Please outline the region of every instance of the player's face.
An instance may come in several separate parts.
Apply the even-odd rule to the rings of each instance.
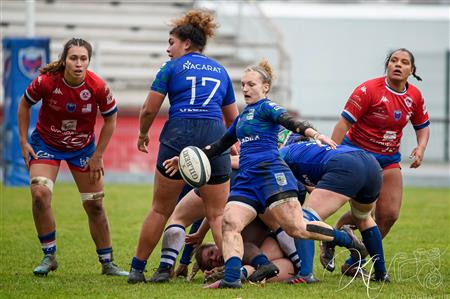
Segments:
[[[403,51],[398,51],[393,53],[388,63],[387,72],[387,77],[392,81],[406,81],[408,77],[412,74],[412,66],[411,59],[408,53]]]
[[[78,85],[84,80],[89,63],[88,51],[85,47],[74,46],[69,48],[65,62],[64,78],[69,84]]]
[[[169,39],[168,41],[169,45],[166,51],[167,51],[168,55],[171,59],[175,59],[184,55],[188,53],[189,45],[190,47],[188,40],[184,41],[180,40],[179,38],[174,35],[170,35]]]
[[[223,256],[219,254],[219,250],[216,246],[212,246],[202,251],[202,259],[205,263],[207,271],[208,270],[210,270],[216,267],[223,266],[224,264]]]
[[[254,71],[248,71],[243,74],[241,81],[241,86],[244,97],[246,104],[252,104],[265,97],[269,89],[268,84],[262,82],[261,76],[258,72]]]

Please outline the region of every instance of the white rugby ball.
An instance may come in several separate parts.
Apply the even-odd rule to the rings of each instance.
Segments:
[[[209,160],[205,153],[197,147],[193,146],[189,146],[184,148],[181,152],[179,156],[179,170],[182,177],[186,183],[195,188],[199,188],[208,182],[210,178],[211,174],[211,168]]]

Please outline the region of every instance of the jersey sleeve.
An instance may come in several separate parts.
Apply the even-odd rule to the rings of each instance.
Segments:
[[[237,137],[236,130],[238,120],[239,122],[240,117],[239,115],[238,117],[236,117],[232,124],[228,129],[226,133],[226,134],[235,139],[239,139]]]
[[[267,119],[273,122],[277,123],[279,118],[282,114],[287,112],[285,108],[271,101],[265,101],[261,106],[261,111],[263,116]]]
[[[226,94],[223,99],[222,104],[222,106],[226,106],[235,103],[235,95],[233,87],[232,82],[228,74],[227,75],[227,80],[228,84],[227,87]]]
[[[356,122],[363,115],[364,115],[367,110],[371,105],[370,89],[363,83],[355,89],[347,101],[341,115],[343,117],[352,124]]]
[[[49,78],[44,75],[40,75],[34,79],[30,84],[25,91],[24,96],[25,100],[31,105],[33,105],[40,101],[41,99],[45,97],[46,93],[46,84],[48,84]]]
[[[426,127],[430,124],[429,118],[426,106],[423,97],[420,92],[418,96],[419,100],[415,106],[414,107],[413,115],[411,117],[411,122],[415,130],[419,130]]]
[[[104,82],[102,87],[98,89],[97,96],[97,101],[99,109],[103,117],[107,117],[117,112],[118,110],[117,106],[116,101],[110,89],[106,83],[105,84]]]
[[[165,95],[168,93],[169,82],[173,67],[173,62],[171,61],[166,61],[168,62],[164,63],[158,72],[151,86],[151,90],[159,93]]]

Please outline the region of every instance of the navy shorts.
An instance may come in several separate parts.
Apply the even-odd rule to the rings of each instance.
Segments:
[[[166,160],[179,155],[182,149],[188,146],[194,146],[202,148],[220,139],[226,133],[226,128],[222,120],[204,119],[190,119],[177,118],[173,119],[169,119],[164,126],[160,136],[160,144],[157,161],[157,168],[161,174],[172,179],[182,179],[178,171],[174,176],[170,177],[165,173],[165,169],[162,164]],[[219,156],[210,159],[211,169],[211,178],[208,184],[218,184],[228,181],[231,170],[230,150],[227,150]]]
[[[371,155],[363,151],[355,151],[336,155],[327,162],[323,168],[324,174],[318,183],[315,187],[332,191],[349,197],[360,203],[367,204],[374,202],[378,197],[382,183],[382,170],[376,159]]]
[[[229,201],[237,201],[245,203],[254,208],[257,213],[263,213],[267,207],[274,202],[285,198],[298,196],[297,180],[294,176],[289,168],[284,161],[279,158],[273,161],[260,163],[244,170],[240,170],[231,189],[229,197]]]

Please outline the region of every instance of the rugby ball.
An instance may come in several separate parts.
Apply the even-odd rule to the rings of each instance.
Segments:
[[[199,188],[208,182],[210,178],[211,174],[211,168],[209,160],[205,153],[197,147],[193,146],[189,146],[184,148],[181,152],[179,156],[179,170],[182,177],[186,183],[195,188]]]

